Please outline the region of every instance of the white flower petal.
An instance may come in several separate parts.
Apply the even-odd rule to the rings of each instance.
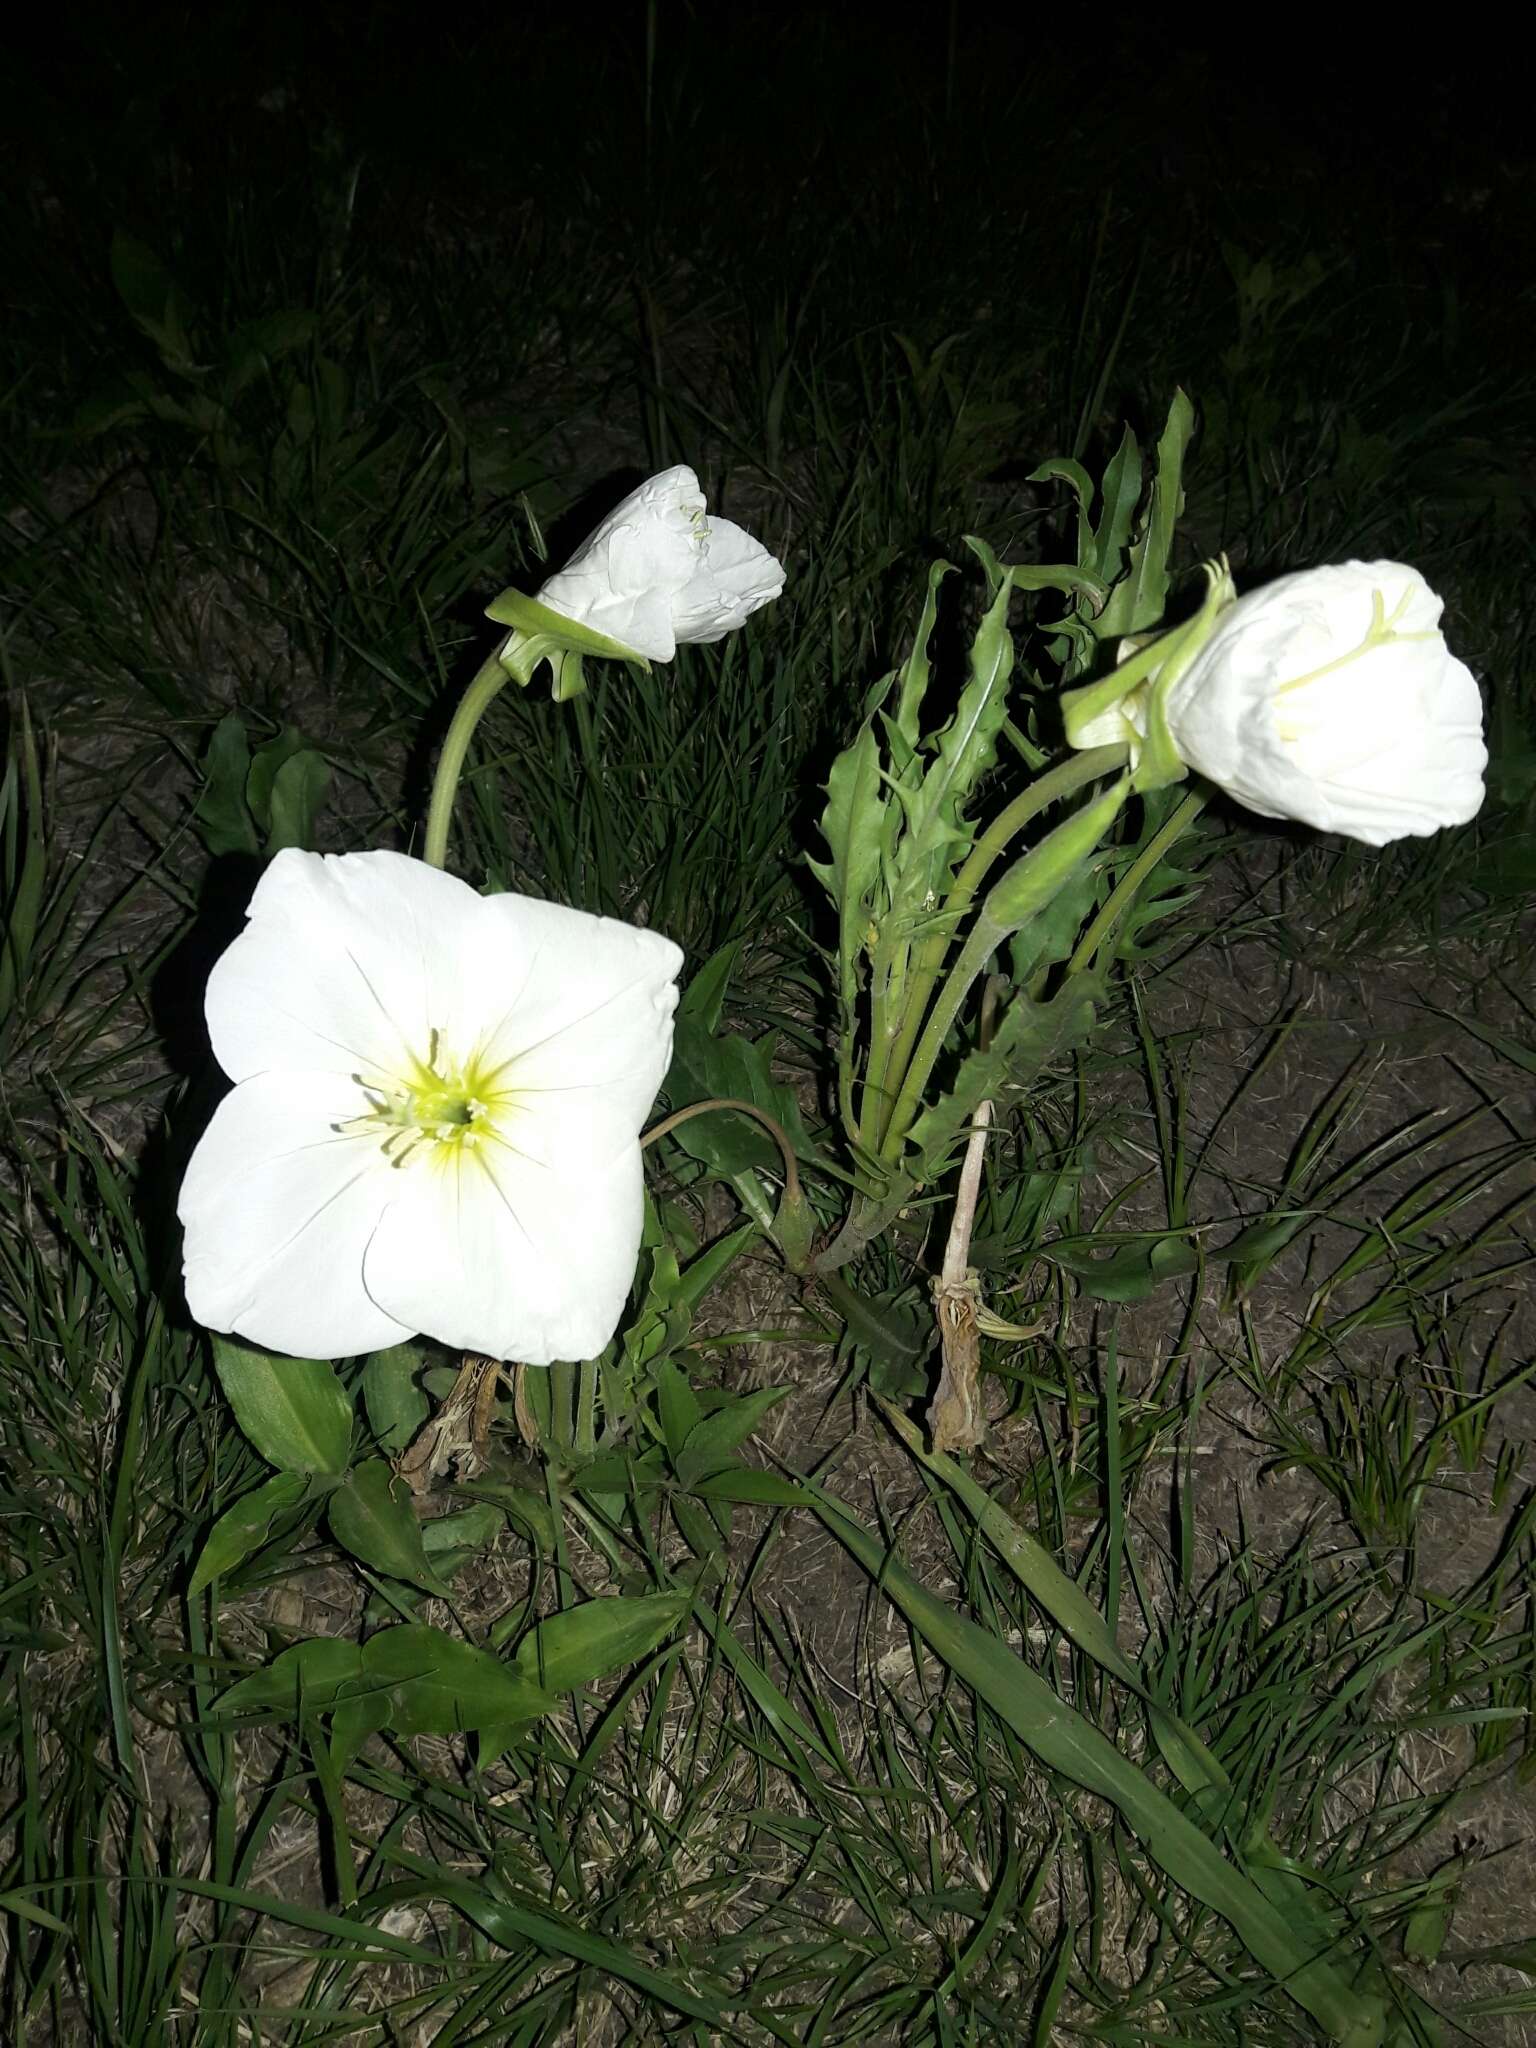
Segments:
[[[675,654],[672,602],[693,576],[705,546],[705,502],[693,470],[680,465],[648,480],[610,512],[560,571],[546,581],[538,593],[538,602],[652,660],[669,660]]]
[[[463,960],[472,950],[482,900],[465,883],[406,856],[380,851],[328,857],[287,849],[270,862],[251,900],[247,927],[214,965],[205,999],[212,1048],[223,1070],[238,1082],[263,1071],[311,1070],[348,1076],[395,1068],[404,1051],[424,1052],[432,1032],[458,1028]]]
[[[779,596],[786,580],[783,565],[749,533],[727,520],[712,518],[707,523],[707,548],[689,583],[672,603],[677,642],[691,644],[709,644],[740,628],[751,614]]]
[[[415,1328],[388,1314],[368,1295],[363,1282],[364,1252],[399,1183],[375,1136],[347,1135],[334,1129],[357,1105],[335,1077],[311,1073],[261,1075],[243,1082],[219,1105],[189,1164],[177,1205],[185,1233],[185,1288],[191,1312],[202,1324],[293,1355],[332,1358],[383,1348],[412,1336]]]
[[[538,602],[649,660],[671,660],[679,643],[706,643],[720,639],[781,592],[786,575],[781,564],[749,534],[729,521],[705,517],[705,501],[693,470],[680,465],[649,480],[606,516],[563,568],[547,580],[538,593]]]
[[[483,899],[486,937],[475,956],[474,1008],[481,1019],[480,1060],[518,1100],[518,1143],[553,1166],[558,1145],[570,1169],[582,1156],[603,1162],[633,1142],[650,1110],[670,1060],[681,949],[655,932],[508,893]],[[544,1122],[539,1136],[529,1127]]]
[[[533,1365],[595,1357],[612,1337],[631,1286],[640,1244],[643,1207],[641,1153],[635,1143],[603,1170],[554,1172],[507,1144],[484,1141],[443,1168],[405,1175],[401,1198],[391,1203],[368,1249],[364,1278],[375,1298],[393,1317],[457,1348]]]

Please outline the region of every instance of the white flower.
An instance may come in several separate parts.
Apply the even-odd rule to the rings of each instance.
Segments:
[[[786,577],[782,565],[748,533],[730,522],[706,515],[706,502],[693,469],[679,465],[648,480],[610,512],[572,557],[538,592],[536,602],[644,659],[671,660],[679,643],[711,643],[740,627],[751,614],[780,594]]]
[[[1375,845],[1470,820],[1482,803],[1486,762],[1480,695],[1471,672],[1450,653],[1439,628],[1443,602],[1412,567],[1387,561],[1324,566],[1280,578],[1222,610],[1203,643],[1160,694],[1154,677],[1149,695],[1180,758],[1261,815],[1295,819]],[[1124,707],[1144,733],[1147,705],[1132,699]]]
[[[247,927],[215,965],[205,999],[212,1049],[236,1086],[219,1106],[190,1163],[181,1192],[187,1302],[201,1323],[280,1351],[324,1358],[373,1351],[422,1332],[453,1347],[533,1364],[596,1356],[613,1334],[633,1277],[643,1220],[640,1130],[669,1061],[680,949],[652,932],[512,894],[481,898],[463,882],[405,856],[378,851],[327,857],[291,850],[277,854],[253,894]]]

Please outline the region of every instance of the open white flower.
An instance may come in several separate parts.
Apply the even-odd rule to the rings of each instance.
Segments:
[[[326,1358],[368,1352],[423,1333],[454,1347],[532,1364],[596,1356],[613,1334],[634,1274],[642,1223],[641,1130],[669,1061],[680,949],[652,932],[513,894],[480,897],[464,883],[409,857],[377,851],[326,857],[290,850],[277,854],[253,894],[247,927],[214,966],[205,1001],[213,1052],[236,1086],[219,1106],[190,1163],[181,1192],[187,1302],[201,1323],[283,1352]]]
[[[1155,681],[1149,695],[1180,758],[1259,814],[1298,820],[1375,845],[1467,822],[1482,804],[1486,753],[1479,691],[1470,670],[1450,653],[1439,627],[1443,603],[1416,569],[1382,560],[1331,565],[1287,575],[1221,610],[1208,636],[1159,697]]]
[[[680,465],[647,480],[608,514],[567,563],[538,591],[536,603],[614,643],[615,650],[651,660],[671,660],[679,643],[713,643],[741,626],[752,613],[778,596],[786,580],[783,566],[752,536],[731,522],[707,516],[705,499],[693,469]]]

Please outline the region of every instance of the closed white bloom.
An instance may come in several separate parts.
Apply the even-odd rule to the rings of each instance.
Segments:
[[[1486,759],[1479,688],[1467,667],[1450,653],[1439,627],[1443,602],[1415,569],[1382,560],[1323,566],[1283,577],[1229,605],[1160,699],[1168,735],[1181,759],[1261,815],[1294,819],[1375,845],[1469,821],[1481,806]],[[1134,722],[1145,709],[1132,700],[1125,707]]]
[[[710,517],[694,470],[680,465],[649,479],[609,513],[573,556],[537,593],[537,603],[648,660],[671,660],[678,644],[716,642],[781,593],[786,576],[782,565],[754,538],[732,522]]]
[[[189,1165],[180,1194],[187,1301],[201,1323],[282,1352],[326,1358],[369,1352],[423,1333],[458,1349],[534,1364],[595,1356],[613,1335],[634,1275],[642,1224],[641,1130],[669,1061],[681,950],[655,933],[513,894],[481,898],[464,883],[409,857],[379,851],[325,857],[289,849],[274,858],[252,897],[248,925],[213,968],[205,1003],[213,1052],[236,1086],[220,1104]]]

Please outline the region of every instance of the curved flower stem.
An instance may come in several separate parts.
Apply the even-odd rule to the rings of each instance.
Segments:
[[[1196,790],[1187,795],[1130,866],[1088,928],[1068,963],[1067,974],[1077,973],[1090,964],[1113,935],[1118,924],[1131,906],[1143,881],[1204,807],[1207,800],[1205,791]]]
[[[711,1098],[682,1108],[672,1113],[643,1133],[639,1142],[643,1149],[696,1115],[715,1110],[734,1110],[751,1116],[765,1127],[780,1149],[784,1167],[784,1198],[786,1205],[798,1205],[802,1198],[797,1166],[791,1142],[783,1128],[771,1115],[749,1101],[733,1098]]]
[[[1010,842],[1040,811],[1124,764],[1128,750],[1123,744],[1082,751],[1035,780],[1002,811],[976,843],[953,882],[943,908],[944,925],[924,942],[904,995],[902,1023],[882,1062],[880,1045],[874,1046],[864,1092],[865,1128],[861,1135],[868,1149],[877,1150],[884,1139],[928,1005],[929,998],[952,941],[954,925],[970,906],[987,874]]]
[[[575,716],[579,756],[583,775],[591,791],[590,807],[602,894],[611,913],[618,915],[621,903],[620,876],[614,853],[603,789],[602,760],[598,741],[597,718],[590,695],[584,690],[569,701]]]
[[[499,651],[483,664],[467,687],[447,732],[434,779],[422,858],[437,869],[445,867],[448,837],[454,801],[472,736],[487,706],[512,677],[501,663]]]

